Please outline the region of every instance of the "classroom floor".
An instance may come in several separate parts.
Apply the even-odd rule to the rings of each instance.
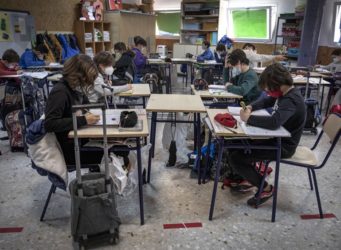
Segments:
[[[120,229],[120,241],[118,245],[100,247],[96,249],[200,249],[341,249],[341,226],[339,218],[341,218],[341,194],[340,161],[338,157],[341,153],[341,142],[337,147],[326,166],[317,174],[324,213],[334,213],[336,218],[329,219],[301,220],[300,214],[316,214],[318,211],[314,192],[310,191],[307,172],[303,169],[281,165],[280,180],[276,223],[271,223],[271,201],[258,209],[247,207],[246,200],[253,194],[232,194],[229,189],[218,189],[214,217],[212,221],[207,220],[213,186],[213,181],[199,186],[196,179],[191,178],[191,169],[166,168],[165,163],[168,159],[167,151],[162,148],[161,138],[163,125],[158,125],[156,154],[153,163],[151,183],[143,186],[145,210],[145,225],[140,226],[137,190],[127,198],[117,197],[118,209],[122,222]],[[8,141],[0,141],[0,149],[3,153],[0,157],[0,228],[11,227],[23,227],[22,233],[0,233],[0,249],[73,249],[72,238],[70,234],[70,193],[59,190],[52,197],[44,222],[40,222],[39,218],[50,186],[48,179],[39,175],[30,166],[30,161],[24,153],[11,153],[8,146]],[[163,224],[174,223],[189,223],[191,222],[202,222],[202,228],[174,229],[163,229]],[[316,137],[312,135],[304,135],[300,144],[312,145]],[[325,137],[318,151],[322,158],[329,144]],[[0,132],[0,137],[5,136],[5,132]],[[273,181],[273,173],[269,181]],[[181,87],[175,91],[182,91]],[[70,179],[75,178],[72,173]]]

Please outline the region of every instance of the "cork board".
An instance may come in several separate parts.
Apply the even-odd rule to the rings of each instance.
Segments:
[[[31,15],[33,15],[35,22],[36,30],[61,31],[66,31],[70,32],[73,31],[73,26],[74,20],[79,18],[78,13],[78,7],[79,0],[39,0],[29,0],[31,1],[23,0],[0,0],[0,4],[1,8],[5,9],[18,10],[29,11]]]

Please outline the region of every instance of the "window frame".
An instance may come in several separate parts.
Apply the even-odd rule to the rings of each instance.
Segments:
[[[232,11],[237,10],[255,10],[266,9],[267,11],[268,18],[267,22],[267,26],[269,37],[265,39],[257,38],[237,38],[232,36],[228,31],[229,28],[227,28],[227,33],[229,37],[230,34],[232,38],[237,42],[271,42],[273,38],[273,33],[272,35],[275,25],[276,27],[276,22],[272,28],[273,23],[272,25],[273,19],[272,14],[274,6],[266,5],[268,6],[264,6],[244,7],[235,7],[227,8],[227,27],[229,27],[230,21],[230,19],[232,23]]]
[[[332,42],[333,43],[337,46],[341,46],[341,43],[339,42],[337,42],[333,39],[335,39],[336,27],[336,20],[338,9],[337,9],[339,6],[339,10],[341,13],[341,2],[335,2],[334,4],[333,21],[332,25],[333,29],[333,33]],[[339,40],[341,36],[341,28],[340,30],[340,33]],[[340,20],[340,24],[341,26],[341,22]]]

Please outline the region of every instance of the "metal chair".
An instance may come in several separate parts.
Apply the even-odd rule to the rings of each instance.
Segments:
[[[315,170],[321,169],[326,163],[340,138],[341,134],[341,114],[331,113],[328,117],[323,125],[323,128],[318,137],[312,148],[310,148],[303,146],[298,146],[294,155],[290,158],[286,159],[282,159],[281,162],[286,164],[306,168],[308,172],[308,176],[311,190],[315,189],[316,196],[319,212],[320,218],[323,219],[324,218],[319,192]],[[314,151],[317,147],[324,133],[327,135],[331,143],[329,149],[322,162],[320,164],[316,155]],[[265,174],[259,189],[259,194],[262,192],[264,185],[266,175]],[[260,199],[260,194],[258,197],[258,204]],[[275,176],[279,179],[279,174]]]

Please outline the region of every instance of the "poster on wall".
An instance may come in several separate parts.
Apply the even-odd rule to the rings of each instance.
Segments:
[[[108,0],[108,10],[121,10],[122,8],[122,0]]]
[[[0,12],[0,42],[11,42],[13,39],[11,31],[11,25],[9,20],[9,16],[8,13],[4,12]]]

